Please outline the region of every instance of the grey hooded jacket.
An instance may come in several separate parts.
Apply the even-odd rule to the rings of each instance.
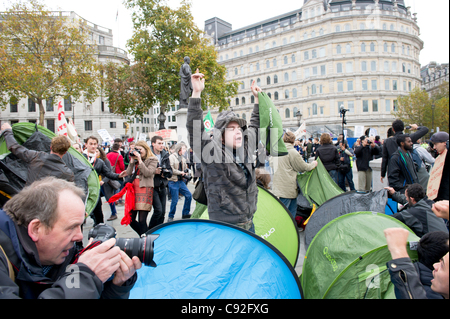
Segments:
[[[208,212],[211,220],[216,220],[236,225],[242,225],[251,222],[257,207],[257,197],[258,191],[255,176],[255,166],[259,124],[259,105],[255,104],[248,127],[246,121],[238,117],[234,112],[224,111],[218,116],[213,131],[205,132],[203,121],[203,112],[201,108],[201,99],[190,98],[187,116],[187,126],[190,144],[194,152],[201,160],[204,185],[208,200]],[[228,124],[233,121],[239,123],[243,131],[243,146],[236,151],[225,147],[222,142],[222,137]]]

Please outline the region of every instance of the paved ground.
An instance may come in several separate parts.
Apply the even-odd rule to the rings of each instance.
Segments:
[[[118,215],[118,219],[111,221],[106,221],[106,219],[110,217],[111,213],[110,208],[103,198],[103,204],[102,208],[106,223],[112,226],[116,229],[117,233],[117,238],[137,238],[139,237],[135,231],[129,226],[122,226],[120,222],[124,215],[124,206],[120,206],[116,207]],[[302,272],[303,261],[306,253],[304,244],[305,238],[305,232],[299,232],[300,240],[300,246],[299,257],[295,269],[296,272],[299,276]],[[89,229],[90,230],[93,226],[93,220],[90,218],[88,218],[84,227],[83,234],[84,232],[84,239],[83,241],[86,246]],[[182,210],[184,203],[184,198],[180,198],[178,202],[174,220],[181,220],[182,214]],[[355,166],[353,169],[355,187],[357,188],[358,184],[357,173]],[[170,208],[170,201],[167,201],[166,208],[166,222],[167,218],[168,212]],[[192,193],[194,190],[194,185],[191,183],[189,183],[188,188]],[[196,201],[192,200],[191,207],[191,214],[195,208],[195,202]],[[151,212],[148,217],[148,223],[151,217]]]

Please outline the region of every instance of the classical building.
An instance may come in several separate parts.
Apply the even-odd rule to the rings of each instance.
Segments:
[[[218,52],[219,62],[227,67],[227,79],[241,82],[238,94],[230,100],[230,107],[242,117],[249,119],[253,105],[253,99],[250,88],[253,79],[272,98],[283,120],[284,127],[298,128],[300,113],[306,124],[308,135],[317,135],[323,132],[341,133],[341,109],[349,110],[346,115],[348,135],[352,138],[355,126],[363,126],[375,129],[384,137],[394,118],[391,112],[396,106],[398,96],[408,94],[414,87],[423,85],[420,73],[419,54],[423,47],[416,15],[411,13],[402,0],[305,0],[303,8],[232,31],[232,25],[216,17],[205,22],[205,32],[214,43]],[[213,111],[213,118],[219,114]]]
[[[448,86],[449,80],[449,63],[439,64],[435,62],[431,62],[425,66],[421,67],[422,88],[432,95],[436,91],[438,90],[440,86],[446,82]]]
[[[93,135],[99,137],[97,130],[101,129],[107,129],[110,134],[117,138],[125,136],[127,119],[112,113],[108,106],[107,99],[101,91],[101,96],[92,103],[85,101],[73,103],[70,98],[64,101],[65,112],[66,118],[73,118],[77,132],[84,139],[89,136]],[[96,59],[98,63],[104,63],[111,61],[118,63],[130,63],[127,52],[119,48],[113,46],[113,37],[112,30],[99,26],[84,19],[74,12],[55,12],[54,15],[67,19],[71,22],[79,22],[87,25],[90,30],[90,40],[92,44],[96,44],[98,48]],[[30,99],[22,99],[16,102],[6,106],[5,110],[0,110],[0,117],[1,121],[8,121],[12,124],[20,122],[38,122],[39,116],[39,107]],[[46,101],[45,127],[56,133],[57,105],[52,101]]]

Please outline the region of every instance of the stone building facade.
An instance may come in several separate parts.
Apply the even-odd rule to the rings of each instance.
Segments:
[[[348,135],[352,137],[355,126],[359,125],[376,129],[384,137],[394,118],[391,112],[396,106],[398,96],[408,94],[414,87],[423,85],[420,73],[419,54],[423,47],[416,15],[412,15],[409,7],[405,7],[404,0],[305,0],[302,8],[234,31],[230,24],[218,18],[205,21],[205,32],[214,43],[218,52],[219,62],[227,67],[227,79],[241,82],[237,96],[230,99],[230,107],[242,117],[249,120],[254,101],[249,87],[254,79],[262,89],[271,96],[283,120],[284,127],[299,128],[298,114],[306,122],[307,134],[317,136],[323,132],[340,133],[342,120],[340,114],[342,108],[350,110],[346,113]],[[212,112],[214,118],[219,114]]]

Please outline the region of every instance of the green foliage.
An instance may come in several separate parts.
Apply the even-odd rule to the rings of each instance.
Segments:
[[[97,47],[88,41],[89,27],[82,21],[73,21],[65,17],[56,16],[37,0],[30,0],[25,3],[19,2],[14,4],[4,15],[0,30],[0,95],[4,99],[0,101],[4,108],[9,101],[8,97],[21,98],[29,97],[39,106],[40,112],[39,124],[43,126],[45,113],[43,101],[50,98],[63,97],[72,97],[72,101],[80,100],[84,96],[87,101],[92,103],[98,95],[98,75],[95,57]]]
[[[409,95],[398,97],[398,110],[391,113],[396,117],[405,122],[406,125],[411,124],[416,124],[430,128],[430,130],[433,128],[439,127],[441,131],[449,132],[449,87],[448,82],[442,84],[437,93],[431,97],[429,95],[426,91],[419,88],[416,88],[411,91]]]
[[[132,12],[132,17],[134,25],[134,34],[128,45],[137,62],[145,64],[147,83],[154,91],[155,100],[159,101],[163,109],[167,105],[178,100],[180,92],[180,79],[179,72],[185,56],[189,56],[191,60],[191,67],[193,74],[197,68],[206,75],[207,85],[202,96],[203,108],[207,105],[223,109],[228,107],[228,98],[237,94],[238,82],[227,83],[225,78],[226,68],[217,63],[217,53],[214,48],[202,35],[202,31],[194,24],[191,12],[191,3],[182,0],[180,8],[172,9],[161,0],[127,0],[126,5]]]

